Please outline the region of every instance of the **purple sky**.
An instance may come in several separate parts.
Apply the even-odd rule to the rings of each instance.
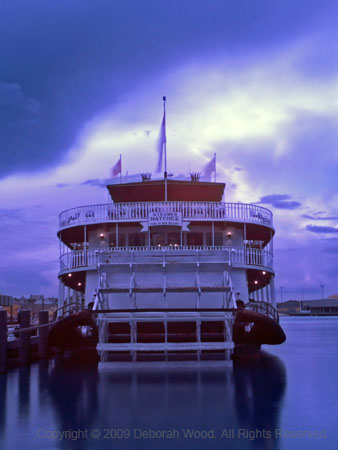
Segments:
[[[337,293],[338,216],[338,6],[336,1],[246,0],[174,0],[170,2],[126,0],[4,1],[0,4],[0,252],[0,293],[14,295],[37,293],[57,295],[58,245],[56,234],[59,211],[78,205],[107,202],[107,195],[102,185],[121,152],[123,156],[123,170],[131,175],[146,171],[153,172],[156,165],[156,142],[162,117],[161,95],[167,95],[168,167],[176,175],[187,175],[189,170],[200,170],[216,151],[218,180],[227,182],[226,201],[258,202],[273,211],[276,231],[275,246],[276,287],[279,300],[282,285],[284,298],[319,298],[324,284],[324,295]]]

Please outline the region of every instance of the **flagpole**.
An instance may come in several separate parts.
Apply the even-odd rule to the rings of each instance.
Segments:
[[[216,182],[216,153],[214,153],[215,165],[215,171],[214,178],[214,182]]]
[[[164,174],[165,194],[165,201],[167,201],[167,160],[166,141],[166,118],[165,120],[166,112],[166,98],[167,97],[163,96],[163,101],[164,121],[164,134],[165,138],[163,143],[164,149]]]
[[[120,153],[120,184],[122,184],[122,158]]]

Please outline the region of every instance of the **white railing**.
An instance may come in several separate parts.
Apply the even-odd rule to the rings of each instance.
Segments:
[[[63,272],[78,268],[96,267],[98,264],[107,263],[114,264],[114,255],[119,255],[117,262],[118,264],[129,263],[161,263],[165,255],[166,262],[170,262],[171,257],[176,264],[178,254],[183,262],[227,262],[233,265],[241,265],[258,266],[264,268],[272,269],[273,265],[273,257],[271,252],[265,250],[239,247],[220,247],[184,246],[174,246],[170,247],[111,247],[103,249],[95,249],[74,251],[68,252],[60,256],[60,271]]]
[[[148,220],[149,213],[158,212],[172,212],[181,213],[183,219],[190,220],[206,221],[211,220],[229,220],[241,222],[241,221],[257,223],[272,227],[272,215],[271,211],[263,207],[251,204],[237,203],[211,202],[136,202],[132,203],[102,204],[82,206],[64,211],[59,215],[59,225],[61,229],[76,225],[84,224],[114,222],[137,221],[144,221]]]

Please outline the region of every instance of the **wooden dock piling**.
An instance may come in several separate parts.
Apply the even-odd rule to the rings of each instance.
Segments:
[[[22,331],[20,333],[19,356],[19,360],[20,364],[25,365],[29,364],[30,360],[30,339],[31,331]],[[30,310],[21,310],[19,313],[20,328],[30,328]]]
[[[4,373],[6,371],[7,367],[7,311],[5,310],[0,310],[0,373]]]
[[[43,359],[47,357],[48,355],[48,338],[49,328],[47,326],[39,328],[39,358]],[[49,314],[47,310],[41,310],[39,313],[39,325],[41,325],[48,324],[49,320]]]

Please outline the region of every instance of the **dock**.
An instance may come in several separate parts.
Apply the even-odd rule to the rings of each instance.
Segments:
[[[31,325],[31,314],[29,310],[21,310],[18,319],[18,327],[11,332],[8,329],[8,319],[6,310],[0,310],[0,373],[5,373],[9,368],[26,365],[30,364],[33,360],[48,358],[48,331],[53,322],[49,322],[49,316],[48,311],[42,309],[39,313],[38,325]],[[12,334],[19,334],[13,339],[8,339]]]

